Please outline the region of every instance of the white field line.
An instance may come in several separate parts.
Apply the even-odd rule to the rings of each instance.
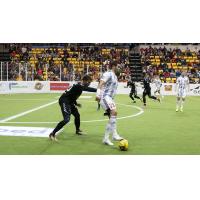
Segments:
[[[123,119],[136,117],[142,114],[143,112],[144,114],[144,110],[141,108],[137,106],[128,105],[119,103],[116,104],[121,105],[123,106],[135,108],[139,110],[139,112],[131,115],[120,117],[117,118],[117,120],[119,120]],[[4,123],[13,124],[56,124],[59,122],[43,122],[39,121],[41,122],[6,122]],[[108,118],[104,119],[94,120],[85,120],[81,121],[81,123],[85,123],[98,122],[108,121]],[[0,123],[2,123],[1,120]],[[72,123],[71,121],[70,123]]]
[[[48,98],[34,99],[10,99],[4,98],[0,98],[1,102],[2,100],[5,101],[22,101],[35,100],[39,101],[42,100],[50,100]]]
[[[24,112],[18,114],[4,119],[2,120],[0,120],[0,123],[6,122],[14,119],[25,115],[38,110],[44,108],[53,104],[57,103],[58,101],[57,100],[52,102],[51,102],[38,107],[34,108],[30,110],[28,110]]]

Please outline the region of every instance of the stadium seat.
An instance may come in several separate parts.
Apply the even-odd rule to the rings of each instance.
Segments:
[[[176,82],[176,78],[171,78],[172,83],[175,83]]]
[[[168,83],[171,83],[171,78],[166,78],[166,82]]]

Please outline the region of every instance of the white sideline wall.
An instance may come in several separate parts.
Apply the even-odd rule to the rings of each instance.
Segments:
[[[24,93],[61,93],[72,86],[75,82],[59,82],[39,81],[3,81],[1,82],[0,83],[0,94]],[[161,88],[161,93],[164,95],[176,95],[175,88],[175,84],[171,83],[163,83],[163,84]],[[190,90],[187,95],[196,96],[200,96],[200,84],[190,84]],[[117,93],[120,94],[127,94],[130,92],[130,88],[126,87],[127,83],[119,83]],[[143,89],[140,83],[137,83],[137,92],[140,96],[141,95],[143,91]],[[92,82],[90,86],[96,88],[98,84],[98,82]],[[155,89],[155,85],[153,84],[151,85],[152,89],[152,95]]]

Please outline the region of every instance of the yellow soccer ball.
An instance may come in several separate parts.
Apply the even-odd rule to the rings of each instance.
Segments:
[[[123,139],[119,141],[119,147],[121,151],[127,151],[128,149],[128,140],[124,139]]]

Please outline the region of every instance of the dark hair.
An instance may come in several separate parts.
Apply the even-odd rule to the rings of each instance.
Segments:
[[[111,63],[110,61],[109,68],[110,69],[112,69],[113,66],[117,66],[117,62],[116,61],[112,61]]]
[[[88,75],[84,75],[82,79],[84,81],[91,82],[92,80],[92,78]]]

